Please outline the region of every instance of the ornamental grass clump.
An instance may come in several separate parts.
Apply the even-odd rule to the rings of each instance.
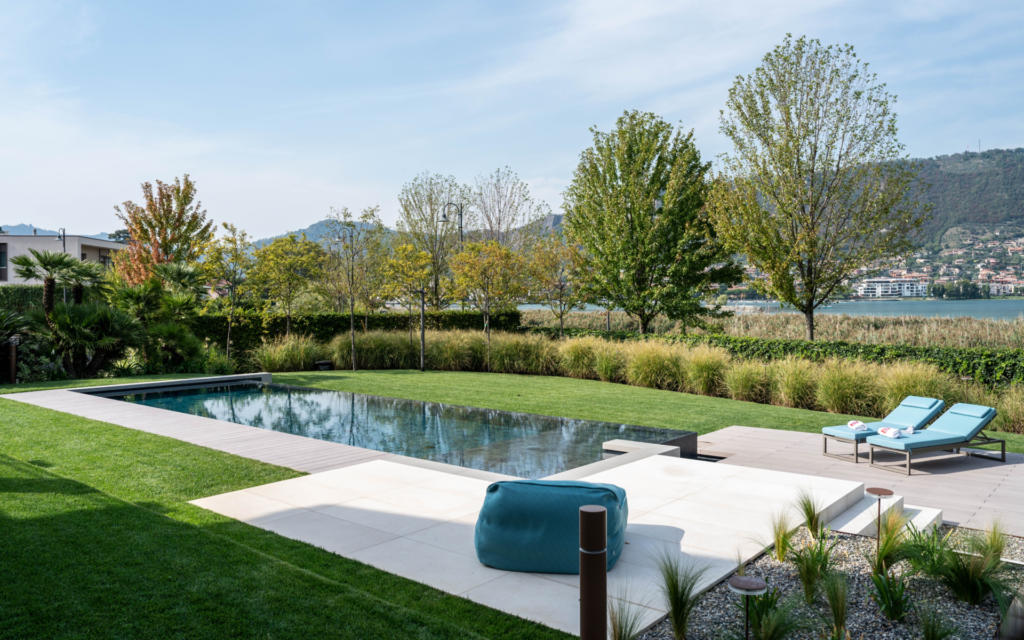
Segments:
[[[803,587],[805,603],[809,605],[813,603],[819,592],[822,580],[830,572],[832,565],[832,552],[838,541],[834,536],[830,536],[826,530],[820,533],[816,539],[793,550],[791,554],[792,561],[796,568],[798,577]]]
[[[925,604],[914,607],[917,619],[917,628],[922,640],[949,640],[960,634],[957,626],[949,622],[937,606],[930,604]]]
[[[871,596],[887,619],[896,622],[902,622],[911,610],[910,595],[907,591],[907,579],[904,574],[893,571],[882,573],[872,573],[871,578],[874,587],[874,591]]]
[[[435,370],[450,371],[482,371],[484,366],[484,359],[486,351],[486,343],[484,337],[479,332],[471,331],[432,331],[426,333],[426,344],[425,355],[427,368]]]
[[[829,628],[827,638],[829,640],[846,640],[850,637],[846,629],[848,613],[848,594],[849,588],[847,579],[845,575],[837,572],[833,572],[825,575],[822,580],[822,587],[826,598]]]
[[[596,344],[594,348],[594,368],[598,379],[604,382],[622,382],[625,376],[626,358],[618,345],[601,340],[600,344]]]
[[[699,590],[700,582],[708,570],[707,565],[699,565],[692,561],[683,561],[677,553],[668,552],[657,558],[657,566],[662,578],[660,588],[675,640],[685,640],[690,618],[699,601]]]
[[[586,337],[565,340],[558,347],[559,367],[563,374],[569,377],[584,379],[593,379],[597,377],[595,361],[596,351],[604,341],[592,337]]]
[[[384,331],[372,331],[356,334],[356,358],[357,366],[362,369],[401,369],[418,368],[419,352],[419,344],[418,340],[413,344],[409,343],[408,336],[400,332]],[[341,334],[335,338],[337,344],[332,343],[332,350],[341,367],[350,362],[350,335]],[[346,359],[342,360],[339,356],[344,354]]]
[[[539,375],[548,375],[557,373],[557,347],[552,341],[543,336],[537,335],[502,333],[494,332],[491,337],[490,352],[490,371],[500,373]]]
[[[882,514],[878,535],[878,542],[869,555],[868,560],[875,575],[883,575],[899,561],[907,558],[910,553],[910,549],[908,545],[908,530],[907,526],[909,519],[905,513],[896,509],[889,509]]]
[[[791,356],[783,360],[773,363],[771,375],[772,382],[771,403],[776,405],[793,408],[813,408],[815,404],[817,368],[812,362]]]
[[[795,612],[798,602],[795,598],[788,598],[783,601],[777,589],[771,588],[763,595],[749,597],[750,603],[750,624],[752,632],[752,637],[756,640],[782,640],[805,628],[806,624]],[[743,597],[734,603],[736,607],[744,608]]]
[[[1015,384],[1001,390],[999,394],[997,424],[998,430],[1018,434],[1024,434],[1024,386]]]
[[[680,387],[697,394],[708,396],[718,396],[722,393],[724,375],[731,365],[731,357],[727,350],[717,347],[699,346],[688,350],[682,361],[684,363],[685,387]]]
[[[939,560],[933,564],[932,575],[948,587],[957,599],[972,605],[979,605],[991,593],[1004,613],[1012,600],[1013,588],[1007,568],[1001,557],[1005,544],[1005,536],[997,522],[988,529],[982,533],[969,533],[962,536],[959,544],[947,546],[940,551]]]
[[[773,554],[779,562],[785,562],[788,553],[793,549],[793,539],[795,532],[795,527],[791,518],[787,511],[782,511],[772,514],[770,522],[770,532],[771,540],[770,544],[773,548]]]
[[[817,539],[826,533],[826,525],[820,511],[818,502],[810,491],[805,489],[801,489],[794,503],[794,509],[803,517],[805,525],[812,539]]]
[[[722,379],[722,385],[729,398],[736,400],[750,402],[764,402],[768,397],[768,368],[763,364],[756,361],[734,361],[732,365],[725,370]]]
[[[917,362],[894,362],[878,368],[878,394],[876,415],[883,416],[891,412],[908,396],[943,399],[948,406],[960,400],[957,387],[952,378],[938,369],[935,365]]]
[[[644,624],[645,607],[634,603],[635,599],[627,586],[619,589],[613,597],[609,598],[608,607],[608,628],[610,640],[635,640],[643,630]]]
[[[328,359],[331,355],[329,349],[309,336],[293,334],[262,342],[252,353],[251,357],[254,365],[259,371],[279,372],[309,371],[315,369],[317,361]]]
[[[685,377],[681,373],[681,354],[679,350],[671,345],[657,342],[646,341],[624,345],[626,359],[625,376],[627,382],[632,385],[652,388],[681,390],[680,380]]]
[[[877,391],[876,381],[879,367],[858,360],[830,359],[821,366],[818,376],[816,390],[816,400],[818,405],[833,413],[860,415],[869,415],[875,410]]]

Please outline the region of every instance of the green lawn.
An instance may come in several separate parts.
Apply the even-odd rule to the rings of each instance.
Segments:
[[[822,427],[842,424],[854,418],[876,421],[871,418],[781,407],[587,380],[557,377],[434,371],[387,370],[350,372],[280,373],[273,375],[273,381],[284,384],[340,390],[392,397],[512,411],[695,431],[702,434],[733,425],[818,433]],[[1007,439],[1007,451],[1024,453],[1024,435],[1000,433],[996,437]]]
[[[67,388],[77,388],[95,386],[100,386],[181,379],[197,377],[206,377],[206,374],[168,374],[164,375],[147,375],[117,378],[107,378],[28,383],[15,385],[7,384],[0,384],[0,395],[14,393]]]
[[[508,638],[569,638],[564,634],[499,612],[187,504],[189,500],[297,476],[296,472],[166,438],[0,399],[0,638]]]

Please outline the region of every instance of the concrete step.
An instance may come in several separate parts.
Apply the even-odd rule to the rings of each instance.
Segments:
[[[875,536],[877,528],[876,524],[879,512],[878,501],[874,496],[864,493],[864,497],[829,522],[829,526],[833,531],[868,536]],[[894,495],[882,499],[881,510],[883,516],[890,510],[895,509],[899,511],[903,511],[903,496]]]
[[[902,512],[909,518],[909,524],[913,525],[917,530],[922,531],[940,526],[943,520],[943,513],[941,509],[905,505]]]

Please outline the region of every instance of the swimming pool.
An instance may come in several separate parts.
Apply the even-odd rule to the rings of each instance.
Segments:
[[[448,405],[343,392],[246,381],[242,383],[101,395],[133,403],[375,450],[525,478],[541,478],[603,459],[602,443],[618,439],[662,444],[687,432]]]

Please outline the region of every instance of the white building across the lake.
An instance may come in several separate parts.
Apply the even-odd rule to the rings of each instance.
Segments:
[[[925,297],[927,293],[927,285],[913,279],[899,278],[869,278],[855,285],[857,295],[864,297],[879,298]]]

